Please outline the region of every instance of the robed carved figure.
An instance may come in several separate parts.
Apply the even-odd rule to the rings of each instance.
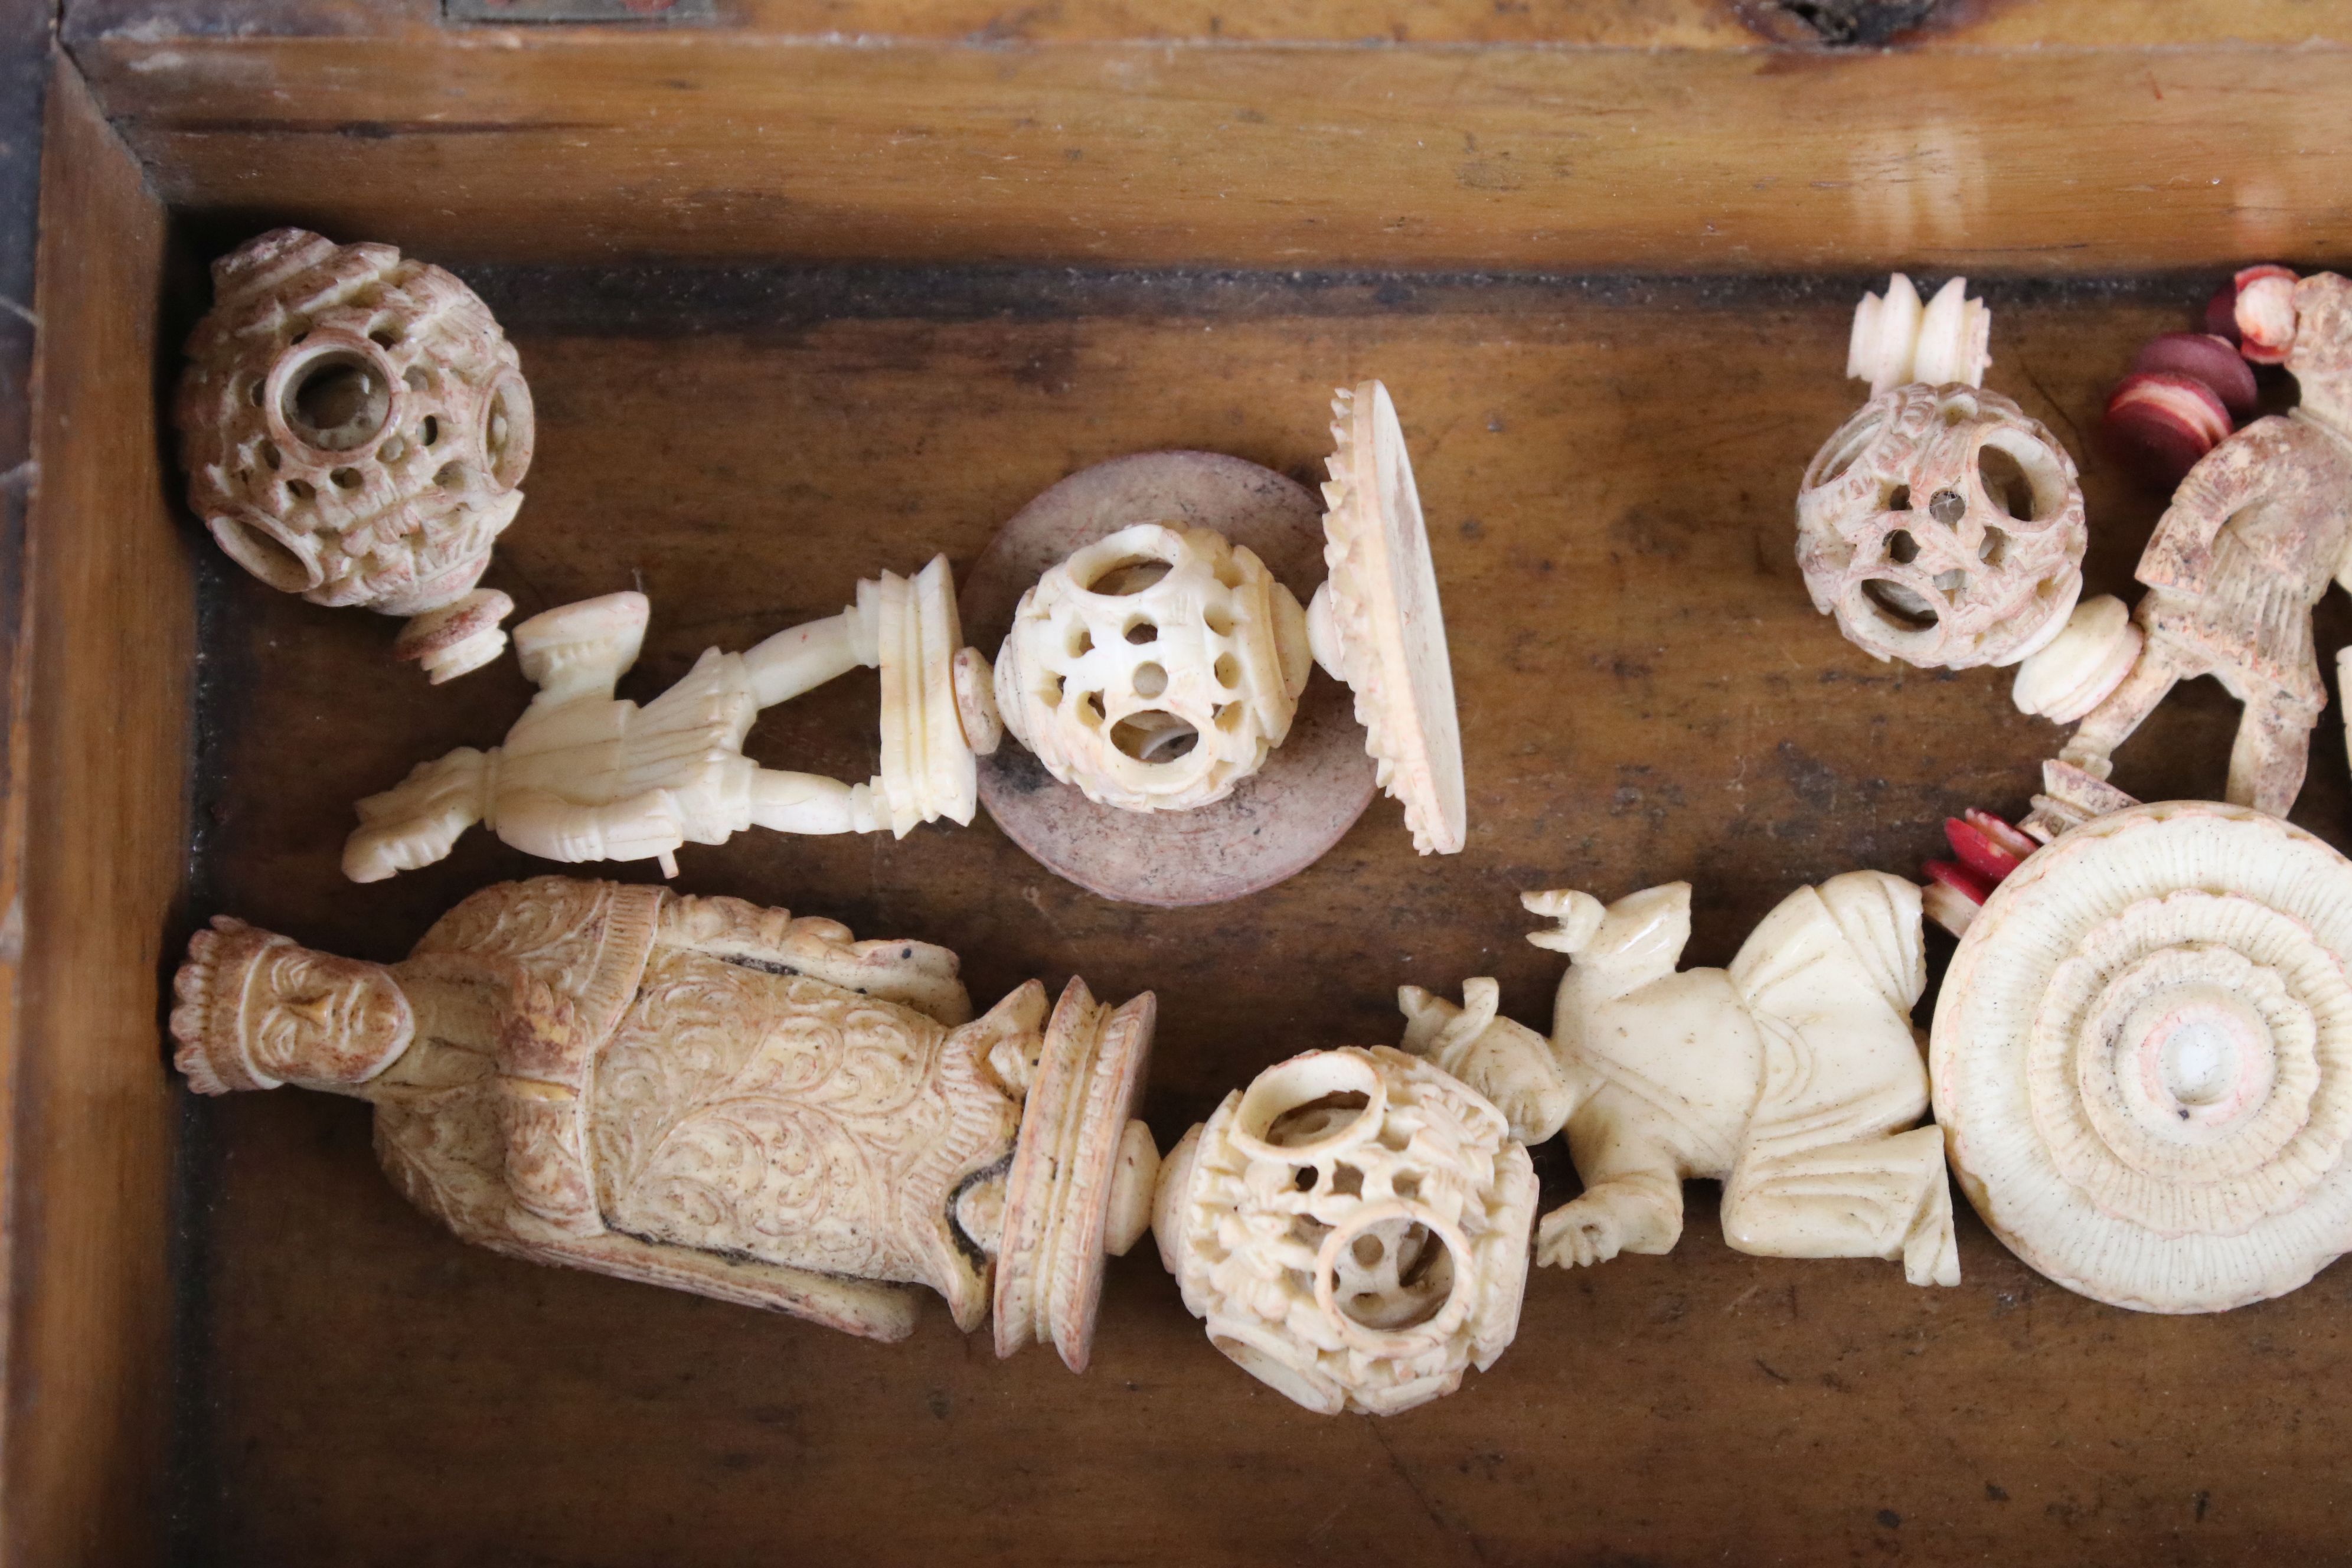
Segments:
[[[1155,1017],[1150,993],[1111,1010],[1073,978],[1049,1018],[1044,987],[1031,980],[975,1019],[952,952],[920,942],[858,942],[840,924],[727,899],[552,877],[484,889],[442,918],[404,963],[385,966],[323,954],[231,919],[192,939],[171,1021],[179,1068],[200,1093],[301,1085],[372,1100],[379,1160],[407,1198],[464,1239],[534,1261],[560,1263],[792,1313],[863,1336],[898,1340],[912,1331],[915,1283],[937,1289],[967,1331],[993,1309],[999,1353],[1048,1339],[1075,1370],[1086,1364],[1105,1252],[1124,1252],[1147,1225],[1157,1158],[1142,1123],[1130,1121]]]

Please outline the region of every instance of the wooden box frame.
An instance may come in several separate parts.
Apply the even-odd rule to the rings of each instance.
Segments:
[[[1648,277],[1800,277],[1790,297],[1851,299],[1853,279],[1894,266],[2069,285],[2096,312],[2095,279],[2179,273],[2183,295],[2242,260],[2344,265],[2352,248],[2352,6],[2337,4],[1931,3],[1900,8],[1912,29],[1844,47],[1807,24],[1841,8],[1671,0],[1583,7],[1463,0],[1275,0],[1244,18],[1208,0],[1093,0],[1011,12],[985,0],[747,0],[593,26],[467,24],[429,0],[283,0],[253,15],[215,0],[78,0],[61,15],[18,0],[4,57],[17,81],[47,77],[42,136],[17,104],[4,170],[41,150],[37,340],[0,340],[16,372],[37,354],[35,416],[5,437],[0,629],[7,784],[0,833],[0,1081],[6,1139],[5,1408],[0,1408],[0,1557],[12,1565],[215,1559],[216,1501],[186,1494],[190,1450],[211,1440],[191,1413],[192,1291],[185,1097],[163,1068],[160,996],[192,909],[201,605],[252,603],[205,572],[160,427],[176,233],[221,237],[281,218],[484,265],[583,267],[656,259],[1314,271],[1360,288],[1528,288],[1507,275]],[[2348,1549],[2339,1477],[2352,1339],[2326,1320],[2346,1285],[2325,1275],[2299,1310],[2161,1329],[2055,1295],[1992,1257],[1979,1229],[1952,1313],[2023,1310],[2010,1346],[2042,1369],[2000,1368],[1994,1331],[1920,1344],[1919,1383],[1857,1395],[1831,1354],[1805,1385],[1924,1474],[1916,1411],[1969,1386],[2050,1425],[2052,1476],[1976,1477],[1957,1436],[1929,1512],[1823,1479],[1819,1508],[1769,1490],[1739,1530],[1705,1452],[1675,1447],[1675,1409],[1754,1362],[1757,1386],[1718,1396],[1811,1442],[1786,1370],[1730,1342],[1702,1373],[1633,1342],[1632,1297],[1679,1316],[1690,1293],[1659,1266],[1534,1280],[1533,1294],[1615,1298],[1623,1384],[1601,1403],[1660,1500],[1595,1498],[1607,1530],[1530,1532],[1526,1497],[1580,1486],[1546,1451],[1580,1418],[1579,1391],[1555,1376],[1512,1388],[1527,1343],[1487,1375],[1492,1445],[1414,1451],[1409,1427],[1254,1415],[1270,1434],[1293,1433],[1305,1479],[1287,1493],[1241,1468],[1227,1483],[1269,1559],[1403,1535],[1292,1515],[1309,1495],[1402,1499],[1418,1558],[1683,1562],[1740,1543],[1757,1561],[2036,1551],[2082,1562],[2328,1554]],[[1137,1561],[1249,1560],[1234,1539],[1194,1527],[1137,1473],[1137,1500],[1061,1498],[1101,1530],[993,1519],[970,1538],[975,1561],[1073,1561],[1132,1531]],[[1903,1288],[1873,1285],[1801,1331],[1860,1343]],[[1636,772],[1595,832],[1634,832],[1674,780]],[[1098,1372],[1064,1398],[1109,1433],[1136,1387]],[[2324,766],[2300,816],[2343,843],[2341,761]],[[2234,1460],[2248,1421],[2292,1424],[2294,1464]],[[431,1561],[520,1561],[521,1548],[454,1527]],[[1752,1287],[1801,1322],[1809,1265],[1773,1265]],[[2157,1405],[2210,1399],[2217,1434],[2202,1454]],[[956,1496],[989,1495],[1002,1456],[971,1453]],[[1195,1446],[1160,1462],[1206,1478],[1238,1461]],[[1713,398],[1703,342],[1684,343],[1695,408]],[[1394,895],[1451,868],[1389,866],[1373,879]],[[2143,288],[2105,345],[2160,320]],[[1201,1345],[1179,1383],[1240,1377]],[[2122,587],[2136,542],[2111,540],[2102,585]],[[1932,846],[1892,838],[1871,846],[1890,870]],[[1716,1512],[1678,1524],[1677,1499],[1711,1486]],[[896,1561],[891,1521],[872,1518],[870,1560]],[[1488,865],[1484,891],[1505,900],[1521,867]],[[1630,435],[1630,460],[1659,462],[1672,442]],[[1853,826],[1828,804],[1814,832],[1824,846]],[[1514,723],[1496,686],[1473,724]],[[777,1512],[764,1548],[792,1551],[791,1512]],[[742,1488],[790,1485],[717,1458]],[[2034,742],[2005,720],[2004,769]],[[329,1557],[378,1561],[369,1542],[341,1540]],[[1793,475],[1758,479],[1765,512]],[[1947,1484],[1987,1510],[1962,1523]],[[1721,1248],[1699,1224],[1685,1254]],[[559,1542],[530,1561],[586,1561]]]

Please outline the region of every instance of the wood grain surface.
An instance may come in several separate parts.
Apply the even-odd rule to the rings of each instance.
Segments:
[[[732,0],[689,26],[698,33],[792,38],[923,39],[998,46],[1042,42],[1160,41],[1476,44],[1738,50],[1767,45],[1882,45],[1957,50],[1989,47],[2205,47],[2352,42],[2352,8],[2339,0],[1260,0],[1248,5],[1213,0]],[[245,0],[68,0],[66,36],[76,42],[114,37],[158,44],[201,40],[229,31],[404,40],[437,35],[447,26],[440,0],[273,0],[260,8]],[[641,0],[636,13],[649,24],[664,20],[658,0]],[[536,40],[551,29],[533,26],[520,36]]]
[[[1791,885],[1861,866],[1910,871],[1961,805],[2020,813],[2060,731],[2013,711],[2003,673],[1927,674],[1871,661],[1810,609],[1793,560],[1793,490],[1808,458],[1863,396],[1840,375],[1855,280],[1678,283],[945,271],[540,268],[471,271],[517,339],[540,412],[529,498],[489,578],[528,612],[633,585],[654,601],[646,656],[623,694],[650,695],[712,642],[730,648],[843,604],[857,577],[946,552],[961,567],[1026,499],[1077,467],[1131,450],[1206,447],[1308,479],[1325,451],[1328,389],[1376,374],[1394,392],[1420,476],[1452,633],[1469,782],[1469,848],[1443,863],[1417,858],[1385,799],[1307,872],[1237,904],[1159,912],[1111,905],[1044,873],[985,821],[889,838],[798,839],[757,833],[679,853],[683,889],[736,895],[955,946],[982,1005],[1024,978],[1080,974],[1108,1000],[1155,988],[1161,1016],[1146,1111],[1163,1147],[1263,1066],[1302,1048],[1395,1041],[1394,986],[1496,974],[1513,1016],[1545,1024],[1559,960],[1525,944],[1519,889],[1574,885],[1607,897],[1679,877],[1697,885],[1694,963],[1719,963]],[[189,1561],[333,1564],[1564,1563],[2231,1562],[2341,1559],[2352,1344],[2341,1268],[2285,1300],[2210,1319],[2151,1319],[2097,1306],[2039,1280],[1964,1217],[1958,1289],[1915,1290],[1887,1263],[1759,1260],[1723,1247],[1706,1188],[1675,1253],[1531,1279],[1518,1342],[1458,1394],[1395,1420],[1310,1417],[1217,1355],[1146,1246],[1112,1267],[1088,1373],[1034,1351],[1003,1363],[931,1303],[910,1342],[883,1347],[715,1303],[472,1252],[403,1205],[374,1167],[364,1106],[284,1090],[195,1107],[184,1300]],[[390,960],[467,890],[537,867],[477,834],[442,865],[361,889],[336,874],[352,801],[449,746],[495,740],[529,693],[509,661],[437,690],[388,658],[394,622],[304,605],[239,576],[213,574],[198,762],[201,899],[320,946]],[[2191,323],[2210,279],[1995,288],[1992,384],[2055,428],[2086,463],[2093,591],[2124,591],[2159,502],[2085,441],[2108,388],[2148,334]],[[2120,754],[2116,783],[2150,799],[2218,791],[2237,709],[2206,681],[2184,689]],[[865,778],[876,763],[872,679],[862,672],[763,718],[751,749],[769,763]],[[2352,795],[2334,707],[2296,819],[2341,845]],[[1545,1152],[1548,1204],[1575,1190],[1564,1159]],[[2322,647],[2352,639],[2352,614],[2328,601]]]
[[[1181,5],[1034,6],[999,12],[911,0],[761,5],[727,27],[444,27],[418,11],[288,0],[261,26],[219,0],[80,7],[73,52],[167,201],[509,262],[677,257],[1740,273],[1896,265],[2083,275],[2268,258],[2303,264],[2352,249],[2352,6],[2337,4],[2056,5],[1918,5],[1938,21],[1899,49],[1768,47],[1793,16],[1840,8],[1669,2],[1588,7],[1619,22],[1563,26],[1559,6],[1495,0],[1275,6],[1264,32],[1227,40],[1219,14]]]
[[[36,426],[39,473],[22,563],[31,609],[21,635],[24,763],[9,807],[25,847],[20,903],[13,895],[0,944],[21,951],[6,1047],[16,1101],[7,1134],[9,1295],[2,1554],[13,1564],[132,1563],[160,1557],[170,1400],[169,1212],[178,1092],[164,1076],[157,996],[185,918],[178,902],[186,855],[185,791],[195,638],[194,587],[154,431],[159,296],[167,241],[165,216],[70,69],[57,75],[48,93],[37,300],[41,317]]]

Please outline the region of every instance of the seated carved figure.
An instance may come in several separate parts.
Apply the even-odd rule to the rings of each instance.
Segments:
[[[2284,361],[2299,384],[2301,405],[2287,414],[2260,418],[2223,440],[2189,469],[2147,545],[2135,574],[2149,588],[2132,615],[2145,640],[2127,674],[2083,721],[2061,757],[2101,780],[2108,776],[2111,755],[2180,680],[2210,674],[2245,706],[2227,776],[2227,801],[2284,816],[2296,799],[2307,768],[2309,736],[2327,700],[2313,637],[2312,611],[2333,580],[2352,583],[2352,281],[2332,273],[2303,278],[2293,289],[2294,332]]]
[[[1569,1267],[1672,1248],[1682,1232],[1684,1180],[1699,1177],[1723,1181],[1723,1231],[1734,1248],[1766,1256],[1899,1258],[1912,1284],[1957,1284],[1958,1269],[1940,1132],[1917,1124],[1928,1104],[1928,1079],[1909,1011],[1925,987],[1920,894],[1916,886],[1877,872],[1854,872],[1796,891],[1765,918],[1727,969],[1676,970],[1690,931],[1688,884],[1647,889],[1605,907],[1580,891],[1528,894],[1526,904],[1560,924],[1528,940],[1573,958],[1559,987],[1552,1040],[1497,1016],[1494,981],[1468,981],[1462,1008],[1413,986],[1400,993],[1408,1025],[1402,1047],[1472,1084],[1504,1110],[1515,1136],[1532,1145],[1564,1129],[1585,1191],[1540,1222],[1538,1261]]]
[[[952,952],[923,942],[856,941],[837,922],[664,889],[550,877],[484,889],[436,922],[406,961],[388,966],[334,957],[225,917],[192,939],[171,1021],[179,1068],[200,1093],[301,1085],[373,1102],[379,1160],[406,1197],[464,1239],[528,1259],[574,1266],[801,1316],[886,1341],[912,1331],[915,1283],[936,1289],[968,1331],[994,1306],[999,1353],[1050,1338],[1076,1370],[1085,1366],[1104,1251],[1124,1252],[1146,1225],[1157,1159],[1142,1123],[1130,1121],[1154,1018],[1149,993],[1112,1011],[1073,978],[1048,1022],[1044,987],[1029,981],[975,1020]]]

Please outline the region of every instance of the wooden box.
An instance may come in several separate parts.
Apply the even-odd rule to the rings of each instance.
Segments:
[[[437,690],[385,657],[393,623],[277,595],[226,564],[184,512],[163,407],[213,254],[278,222],[391,242],[453,267],[487,294],[520,344],[541,422],[526,506],[490,576],[525,611],[641,584],[656,620],[630,694],[656,690],[696,655],[839,606],[856,578],[946,552],[962,567],[1023,500],[1076,467],[1126,451],[1204,447],[1313,477],[1333,384],[1384,377],[1412,441],[1452,626],[1471,792],[1468,852],[1419,860],[1386,801],[1299,878],[1232,906],[1160,912],[1106,903],[1042,871],[987,822],[855,841],[753,835],[682,855],[681,883],[954,945],[983,998],[1031,974],[1161,1000],[1149,1116],[1163,1146],[1265,1063],[1307,1047],[1395,1040],[1394,987],[1498,975],[1510,1013],[1541,1023],[1558,961],[1526,945],[1520,889],[1696,884],[1696,962],[1718,962],[1789,887],[1858,866],[1909,871],[1962,805],[2020,812],[2058,734],[2011,708],[2005,676],[1876,665],[1809,608],[1792,558],[1792,491],[1807,458],[1861,397],[1841,374],[1850,306],[1889,267],[1977,278],[1995,310],[1993,384],[2063,433],[2085,467],[2093,591],[2122,591],[2159,503],[2095,443],[2104,395],[2147,335],[2184,326],[2235,264],[2352,262],[2352,5],[2332,1],[1669,0],[79,0],[12,4],[0,195],[28,225],[30,153],[42,145],[38,296],[0,342],[20,371],[38,317],[37,420],[4,419],[6,797],[0,840],[6,1129],[5,1562],[460,1564],[2070,1562],[2336,1561],[2352,1554],[2352,1283],[2339,1269],[2267,1306],[2189,1320],[2115,1311],[2042,1282],[1965,1217],[1958,1289],[1913,1289],[1889,1264],[1759,1260],[1724,1247],[1706,1194],[1674,1254],[1532,1278],[1518,1342],[1455,1396],[1394,1420],[1310,1417],[1210,1347],[1147,1246],[1112,1268],[1090,1372],[958,1336],[936,1304],[900,1346],[464,1248],[405,1207],[374,1167],[363,1105],[292,1092],[196,1103],[166,1070],[161,994],[193,924],[228,910],[334,950],[389,960],[463,893],[529,866],[480,834],[439,867],[362,889],[336,870],[352,801],[451,745],[495,740],[526,693],[510,662]],[[2147,799],[2217,793],[2236,710],[2200,682],[2123,752],[2116,782]],[[768,715],[754,752],[842,777],[872,771],[873,695],[855,680]],[[2342,845],[2352,793],[2330,710],[2296,820]],[[2328,604],[2322,648],[2352,640],[2352,616]],[[1546,1151],[1547,1205],[1576,1179]]]

